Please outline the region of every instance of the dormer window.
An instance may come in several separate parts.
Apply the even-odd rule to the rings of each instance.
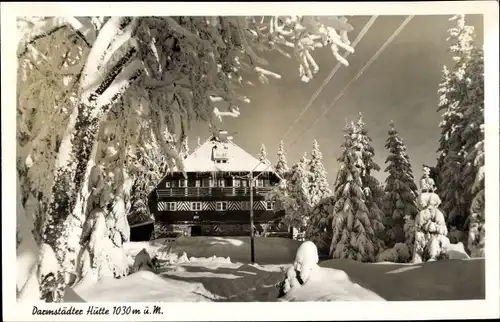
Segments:
[[[226,144],[220,143],[215,143],[212,149],[212,158],[215,163],[227,163],[227,162],[229,158],[228,151],[228,147]]]

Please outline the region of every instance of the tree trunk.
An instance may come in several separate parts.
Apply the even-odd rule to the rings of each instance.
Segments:
[[[47,214],[43,238],[45,243],[52,247],[57,258],[63,269],[53,273],[55,278],[42,283],[42,289],[49,290],[54,290],[54,296],[52,300],[57,302],[62,300],[64,290],[67,284],[65,275],[76,263],[70,264],[67,256],[69,245],[75,245],[73,238],[79,243],[79,237],[71,234],[75,225],[83,225],[85,218],[84,208],[79,197],[84,185],[88,183],[87,170],[93,148],[96,141],[101,113],[95,112],[96,107],[80,103],[71,116],[67,132],[61,144],[57,158],[52,195]]]

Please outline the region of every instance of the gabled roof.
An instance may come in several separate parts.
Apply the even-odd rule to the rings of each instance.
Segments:
[[[247,172],[251,171],[262,172],[274,172],[273,167],[261,162],[257,159],[234,143],[230,140],[226,140],[222,142],[212,139],[208,140],[199,147],[184,160],[184,172],[215,172],[219,171],[228,172]],[[228,159],[226,163],[215,163],[212,157],[213,148],[216,144],[219,149],[222,144],[227,148],[226,152],[227,152]]]

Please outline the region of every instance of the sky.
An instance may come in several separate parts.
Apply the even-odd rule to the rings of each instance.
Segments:
[[[330,184],[334,182],[339,165],[337,159],[342,152],[343,132],[346,120],[355,120],[361,111],[375,151],[375,160],[381,167],[381,171],[373,175],[381,181],[385,181],[385,160],[389,152],[384,147],[391,119],[395,122],[396,128],[406,145],[415,177],[420,178],[422,164],[434,165],[437,155],[440,115],[436,110],[438,101],[437,91],[443,65],[452,66],[451,55],[448,51],[447,30],[456,23],[448,20],[451,16],[435,15],[423,15],[414,17],[394,40],[382,53],[346,91],[341,99],[331,106],[332,102],[342,89],[359,71],[406,18],[406,16],[379,16],[348,59],[350,66],[341,67],[284,140],[289,166],[298,161],[304,152],[311,152],[314,139],[318,141]],[[321,69],[309,83],[302,83],[298,76],[298,63],[293,59],[288,59],[280,55],[264,56],[270,63],[268,69],[283,76],[280,80],[271,79],[269,84],[258,84],[254,87],[247,87],[242,93],[250,98],[251,102],[240,107],[241,115],[237,118],[224,118],[220,127],[233,133],[235,143],[253,155],[257,155],[262,144],[266,145],[271,163],[275,163],[277,147],[287,131],[305,107],[314,93],[323,82],[337,62],[329,48],[317,50],[312,54]],[[206,124],[195,124],[188,133],[191,149],[196,147],[197,135],[203,140],[210,136]],[[483,20],[481,15],[467,15],[466,23],[475,27],[478,44],[483,44]],[[368,20],[370,16],[352,16],[347,20],[355,28],[348,36],[352,42]],[[329,105],[329,111],[312,127],[313,123]],[[309,127],[309,131],[296,141],[299,136]]]

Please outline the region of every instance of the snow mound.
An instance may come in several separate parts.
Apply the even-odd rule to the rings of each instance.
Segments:
[[[470,259],[470,257],[466,252],[464,246],[462,242],[459,242],[455,244],[449,244],[447,247],[447,254],[449,259]]]
[[[280,301],[384,301],[384,299],[373,292],[362,287],[358,284],[352,282],[346,272],[341,270],[321,267],[317,265],[319,264],[318,251],[314,243],[310,241],[306,241],[298,248],[294,264],[286,269],[281,269],[285,275],[285,280],[278,284]]]
[[[300,272],[299,276],[303,283],[306,283],[319,261],[318,250],[316,246],[313,242],[309,241],[304,241],[300,246],[297,251],[293,267],[296,272]]]
[[[312,270],[309,278],[307,282],[299,287],[294,287],[279,300],[282,301],[367,301],[384,301],[384,299],[375,293],[362,287],[358,284],[352,282],[346,272],[340,270],[315,266]]]

